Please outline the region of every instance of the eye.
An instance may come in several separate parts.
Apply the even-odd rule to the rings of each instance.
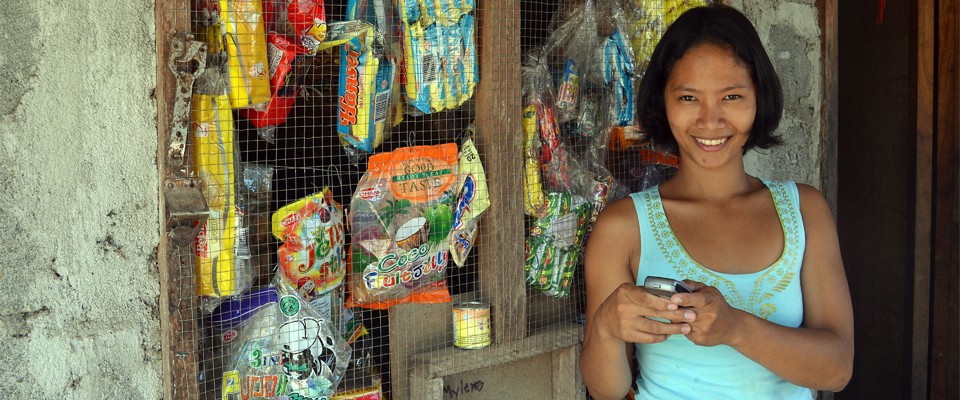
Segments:
[[[738,94],[729,94],[731,95],[726,95],[724,98],[724,100],[738,100],[742,98],[742,96]]]
[[[679,97],[679,100],[683,102],[691,102],[696,100],[697,99],[693,96],[689,95],[684,95]]]

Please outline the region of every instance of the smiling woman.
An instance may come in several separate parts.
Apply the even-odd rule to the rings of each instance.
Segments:
[[[784,110],[780,82],[750,21],[734,8],[718,5],[693,9],[679,17],[659,41],[640,87],[639,116],[653,144],[679,155],[679,171],[666,182],[613,203],[601,213],[593,229],[585,256],[586,332],[580,361],[585,383],[595,399],[623,399],[633,387],[636,399],[683,398],[753,398],[810,399],[814,390],[841,390],[851,378],[853,355],[853,322],[852,309],[833,218],[822,195],[815,188],[790,181],[771,181],[746,174],[743,155],[752,147],[767,148],[781,143],[773,133]],[[661,298],[639,286],[651,275],[682,280],[691,291]]]
[[[717,167],[741,157],[756,115],[756,92],[749,72],[730,49],[711,44],[703,44],[690,49],[675,65],[665,88],[665,105],[669,126],[682,157],[705,167]]]

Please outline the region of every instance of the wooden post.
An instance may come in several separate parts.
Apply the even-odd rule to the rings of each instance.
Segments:
[[[820,161],[820,187],[835,217],[838,209],[837,199],[838,173],[837,169],[838,159],[838,103],[839,99],[838,86],[839,67],[838,62],[838,7],[837,0],[817,0],[817,6],[819,15],[821,32],[821,62],[823,97],[821,102],[820,135],[819,157]]]
[[[913,398],[927,398],[928,364],[929,357],[930,271],[931,254],[930,250],[931,230],[933,126],[934,46],[934,0],[919,0],[917,4],[917,32],[915,48],[916,58],[915,76],[916,82],[916,168],[914,248],[912,349],[911,354],[911,392]]]
[[[932,315],[930,326],[930,379],[929,398],[956,398],[960,395],[958,341],[958,328],[960,277],[958,258],[958,240],[958,220],[960,212],[958,205],[958,189],[960,176],[958,164],[958,137],[960,133],[960,0],[937,0],[936,11],[932,11],[937,29],[935,44],[935,103],[936,115],[932,144],[935,163],[933,169],[932,231],[933,239],[931,282],[930,311]]]
[[[490,302],[495,344],[505,343],[523,338],[526,333],[526,296],[523,266],[525,257],[523,244],[524,236],[521,136],[520,23],[520,2],[516,0],[491,0],[478,7],[480,80],[477,90],[477,146],[484,160],[491,205],[483,217],[477,249],[479,256],[479,284],[482,298]]]
[[[190,28],[189,3],[185,0],[159,0],[155,4],[157,84],[155,91],[158,138],[157,160],[160,186],[158,190],[159,198],[160,239],[157,252],[160,283],[160,312],[164,399],[198,399],[198,361],[199,341],[196,324],[196,306],[194,274],[191,254],[178,254],[177,249],[169,240],[166,221],[166,210],[163,191],[164,178],[172,173],[164,162],[167,158],[166,146],[171,128],[171,116],[176,88],[176,80],[168,66],[170,51],[170,40],[175,32],[188,32]]]

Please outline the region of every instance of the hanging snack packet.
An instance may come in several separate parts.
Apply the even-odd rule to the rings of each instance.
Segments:
[[[291,72],[296,55],[304,50],[277,33],[271,31],[268,35],[268,61],[269,59],[271,97],[269,103],[262,107],[240,109],[240,115],[251,122],[258,131],[259,136],[270,143],[274,143],[274,132],[277,126],[285,122],[295,103],[296,98],[299,93],[298,76],[291,76]]]
[[[443,274],[449,259],[449,243],[453,220],[453,207],[456,196],[458,172],[458,155],[456,143],[448,143],[443,145],[406,147],[370,157],[367,172],[362,176],[352,199],[349,219],[352,235],[351,247],[350,304],[371,308],[384,309],[396,304],[409,302],[434,303],[450,301]]]
[[[575,59],[568,59],[565,65],[557,94],[556,107],[561,116],[561,121],[565,121],[574,117],[578,106],[578,98],[580,86],[580,74]]]
[[[290,0],[287,9],[286,16],[291,26],[295,33],[295,36],[306,50],[306,54],[313,55],[318,51],[321,43],[324,42],[327,36],[327,25],[323,0]]]
[[[527,215],[533,217],[538,217],[543,215],[546,210],[546,202],[540,177],[540,167],[538,155],[540,151],[540,141],[537,135],[537,117],[536,106],[531,105],[524,108],[522,117],[523,137],[524,191],[524,208]]]
[[[412,107],[411,113],[417,114],[429,114],[434,111],[431,106],[431,96],[439,92],[439,71],[440,65],[439,44],[435,25],[428,23],[429,15],[436,11],[426,12],[420,8],[418,0],[398,0],[397,7],[401,23],[401,28],[403,55],[402,68],[405,72],[401,81],[404,87],[404,93],[407,104]],[[427,31],[430,26],[430,32],[428,36]],[[423,7],[429,10],[431,7]]]
[[[235,109],[266,105],[270,99],[270,87],[266,49],[266,35],[262,13],[262,3],[258,1],[228,0],[219,0],[219,13],[220,39],[229,57],[229,95],[231,106]]]
[[[440,25],[441,39],[443,54],[441,61],[442,71],[442,77],[443,109],[451,110],[458,107],[461,89],[460,84],[462,80],[459,75],[461,69],[460,65],[462,56],[462,39],[459,25],[453,24],[448,26],[444,25]]]
[[[604,78],[607,83],[612,86],[613,94],[613,107],[611,111],[611,117],[615,126],[626,126],[634,121],[634,67],[633,58],[620,31],[615,31],[604,44]]]
[[[479,79],[478,67],[476,59],[476,51],[474,38],[475,26],[475,17],[471,14],[466,14],[459,20],[462,49],[459,64],[460,92],[457,105],[461,105],[472,97]],[[464,0],[471,1],[471,4],[463,6],[472,9],[472,1],[473,0]]]
[[[568,154],[561,140],[553,106],[538,98],[535,103],[538,131],[541,143],[539,161],[544,185],[547,190],[567,190],[570,186],[570,178],[568,165]]]
[[[453,233],[450,249],[452,257],[458,268],[464,265],[478,233],[479,218],[489,206],[490,202],[485,174],[478,152],[472,140],[468,138],[461,147],[459,158],[459,195],[454,212]]]
[[[192,146],[194,166],[201,183],[201,191],[211,211],[207,220],[202,222],[195,244],[198,295],[207,298],[221,298],[238,293],[249,287],[252,272],[245,270],[250,264],[236,256],[241,236],[238,228],[242,225],[236,203],[234,164],[234,130],[232,113],[225,87],[221,66],[216,56],[210,54],[211,66],[197,79],[195,92],[191,102],[191,120],[190,129],[193,137]]]
[[[553,297],[564,297],[568,295],[588,225],[593,208],[593,204],[583,197],[561,192],[549,192],[547,196],[548,210],[546,215],[534,221],[525,244],[526,250],[525,270],[527,275],[526,283]]]
[[[395,87],[397,76],[397,70],[395,61],[384,38],[388,28],[387,15],[393,15],[386,7],[386,3],[379,1],[372,4],[351,0],[348,4],[347,17],[367,22],[367,27],[362,34],[346,42],[341,50],[337,132],[344,143],[365,152],[372,152],[388,136],[390,127],[398,120],[391,118],[393,107],[399,100],[399,94]]]
[[[283,207],[272,215],[273,235],[284,242],[277,250],[282,281],[289,285],[309,302],[334,288],[342,282],[346,265],[344,254],[344,246],[345,236],[343,212],[341,206],[334,200],[330,188]]]
[[[322,399],[331,397],[343,378],[350,360],[351,350],[328,318],[323,318],[298,294],[281,285],[278,289],[279,301],[261,307],[237,329],[238,335],[229,349],[229,354],[233,354],[233,368],[223,372],[221,399]]]

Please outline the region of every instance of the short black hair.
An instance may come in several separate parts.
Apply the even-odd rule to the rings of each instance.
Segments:
[[[704,44],[716,45],[733,50],[734,54],[751,75],[757,96],[757,106],[755,120],[743,149],[744,153],[754,147],[766,149],[782,143],[781,139],[773,134],[779,124],[783,110],[783,95],[780,80],[768,56],[752,23],[738,10],[722,4],[714,4],[709,6],[694,8],[681,15],[664,33],[654,50],[639,87],[638,100],[638,113],[641,125],[652,142],[657,148],[677,153],[677,143],[670,130],[665,107],[665,90],[668,78],[677,61],[691,48]]]

